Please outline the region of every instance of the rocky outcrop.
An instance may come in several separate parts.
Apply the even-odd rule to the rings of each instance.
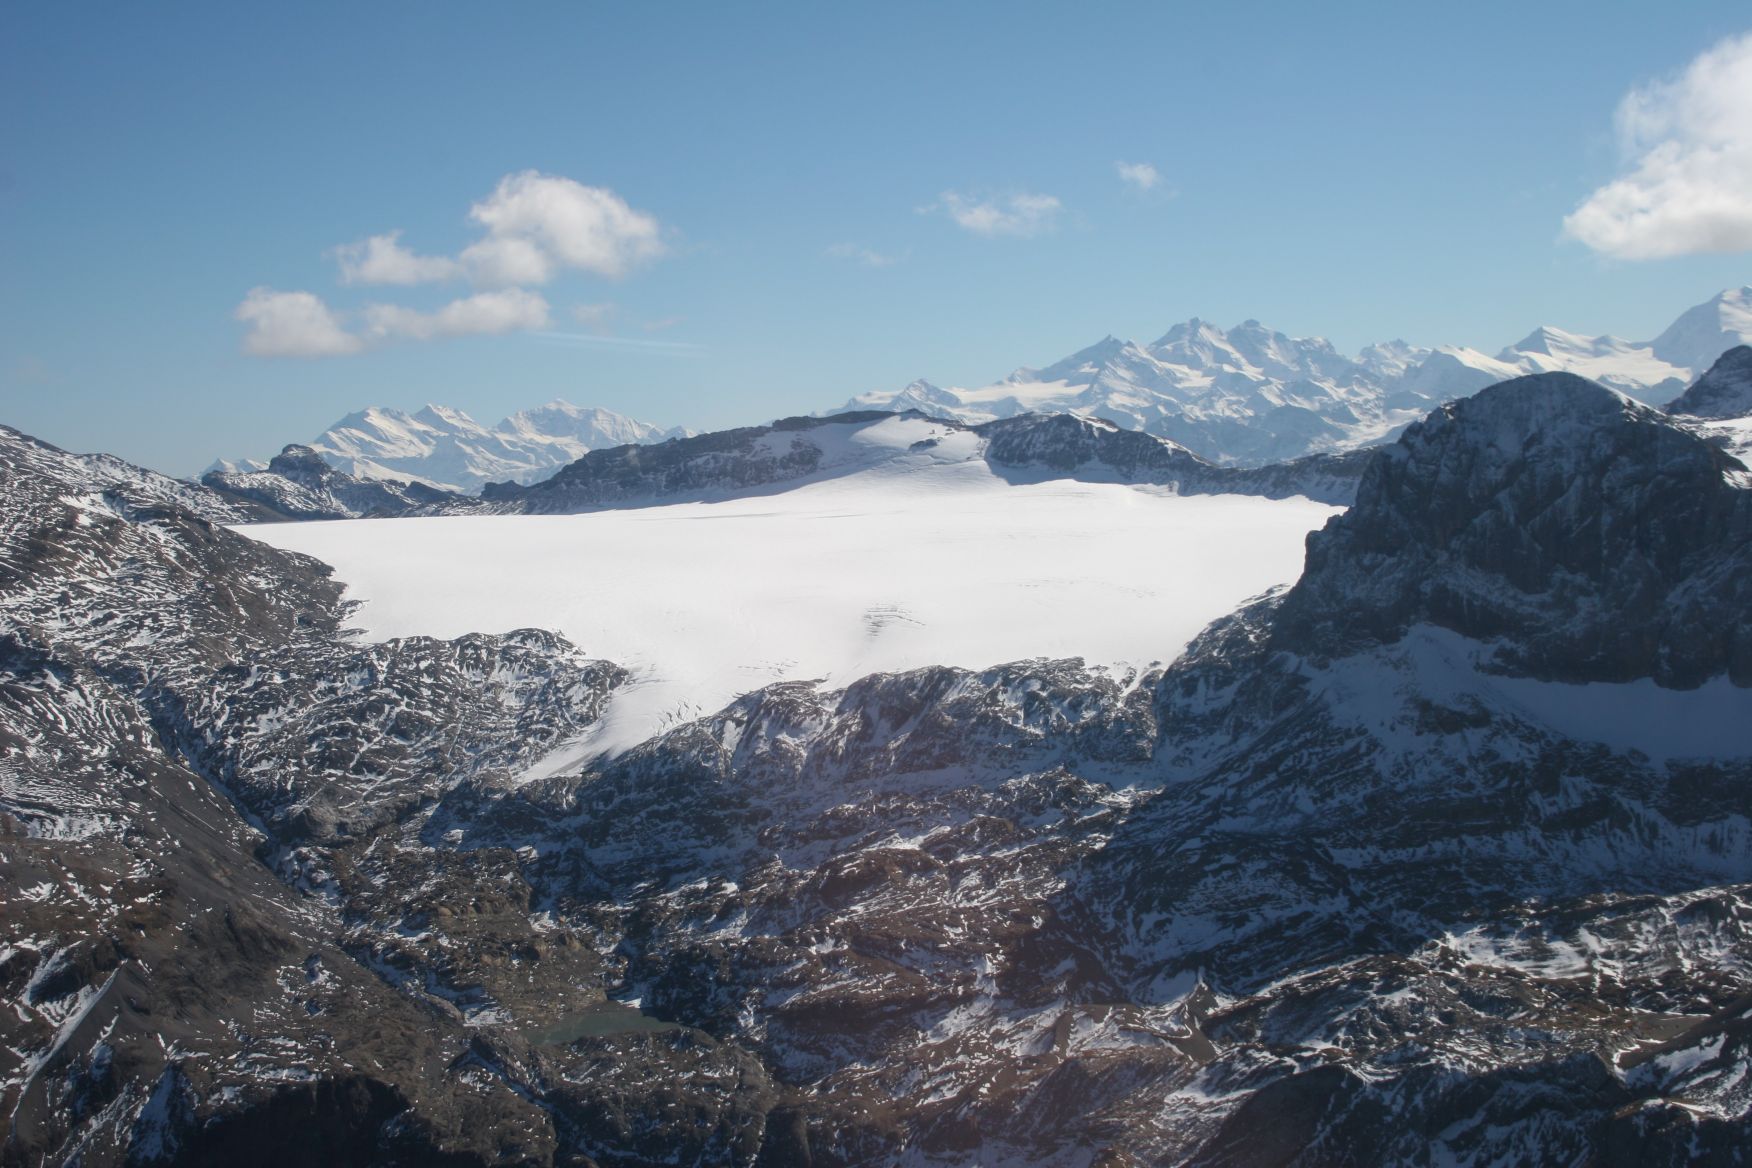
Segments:
[[[489,483],[481,491],[484,502],[524,513],[555,513],[720,496],[804,479],[823,467],[823,446],[809,439],[814,431],[857,427],[891,415],[874,412],[821,418],[796,417],[778,420],[768,426],[744,427],[646,445],[627,445],[589,452],[545,480],[526,487],[513,483]]]
[[[1647,679],[1688,688],[1725,672],[1737,685],[1752,686],[1752,498],[1744,465],[1668,422],[1661,413],[1572,375],[1554,372],[1506,382],[1437,411],[1372,460],[1362,478],[1355,506],[1310,537],[1306,571],[1285,602],[1275,637],[1285,647],[1335,657],[1364,644],[1395,641],[1417,622],[1433,624],[1494,647],[1495,666],[1531,676],[1577,682]]]
[[[1740,345],[1725,352],[1693,385],[1667,405],[1667,413],[1712,420],[1745,417],[1752,414],[1752,346]]]
[[[398,516],[421,508],[444,507],[467,510],[471,499],[416,482],[358,478],[335,469],[315,451],[302,445],[288,445],[260,471],[210,471],[201,478],[204,486],[257,511],[258,519],[305,520]]]
[[[584,953],[537,929],[526,907],[513,917],[475,912],[441,968],[415,975],[433,993],[409,994],[357,933],[398,932],[412,888],[438,884],[429,864],[391,887],[352,874],[401,855],[386,843],[419,808],[464,783],[505,781],[518,764],[586,725],[619,673],[543,633],[352,647],[339,628],[346,609],[325,565],[250,541],[188,507],[231,522],[238,515],[215,493],[75,456],[9,431],[0,434],[0,860],[7,875],[0,924],[0,990],[9,1004],[0,1031],[0,1111],[8,1116],[0,1163],[77,1160],[85,1164],[234,1162],[242,1148],[271,1163],[551,1163],[554,1133],[521,1089],[468,1066],[467,993],[535,945]],[[444,883],[448,907],[518,903],[503,869],[484,856]],[[366,863],[333,842],[369,824],[383,830],[358,844]],[[335,873],[349,875],[344,906]]]
[[[1304,497],[1345,506],[1354,498],[1357,482],[1368,459],[1367,452],[1310,455],[1286,462],[1248,468],[1212,465],[1177,443],[1097,418],[1066,414],[1030,414],[983,423],[971,429],[985,440],[984,458],[1001,474],[1023,477],[1059,477],[1167,486],[1182,494],[1241,494],[1272,498]]]

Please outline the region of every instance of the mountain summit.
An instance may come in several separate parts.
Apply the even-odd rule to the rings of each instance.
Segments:
[[[1686,391],[1666,406],[1669,413],[1714,420],[1752,417],[1752,346],[1740,345],[1722,354],[1703,376]]]
[[[1363,474],[1354,507],[1309,538],[1306,570],[1285,603],[1284,623],[1307,646],[1335,654],[1361,642],[1398,640],[1412,624],[1434,625],[1495,646],[1493,665],[1512,672],[1569,682],[1652,680],[1683,689],[1724,673],[1741,686],[1752,686],[1752,497],[1745,465],[1706,441],[1671,424],[1661,412],[1571,374],[1549,373],[1508,381],[1440,409],[1376,455]]]
[[[516,412],[489,428],[461,410],[431,403],[414,412],[374,406],[347,415],[305,446],[338,471],[357,478],[395,480],[458,493],[474,493],[489,481],[535,482],[593,449],[657,442],[689,433],[679,428],[667,430],[604,409],[578,406],[559,398],[541,406]],[[209,471],[257,470],[263,467],[248,461],[219,460]]]
[[[1543,326],[1493,355],[1465,346],[1418,347],[1398,341],[1368,346],[1352,359],[1320,337],[1292,337],[1249,319],[1227,331],[1199,317],[1174,326],[1149,345],[1110,336],[1044,368],[1023,367],[990,386],[966,389],[932,387],[928,396],[908,390],[862,394],[842,409],[910,408],[974,423],[1029,412],[1075,412],[1171,439],[1212,462],[1256,465],[1318,452],[1347,450],[1384,441],[1437,405],[1518,376],[1559,371],[1575,373],[1646,403],[1664,402],[1685,388],[1727,348],[1752,342],[1752,287],[1726,291],[1688,311],[1652,342],[1636,342]]]

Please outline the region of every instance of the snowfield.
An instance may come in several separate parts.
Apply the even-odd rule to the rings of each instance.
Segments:
[[[1169,661],[1210,621],[1301,572],[1304,536],[1339,509],[1303,499],[1272,501],[1246,496],[1180,497],[1157,488],[1063,480],[1012,486],[978,461],[946,461],[907,458],[769,495],[558,516],[475,516],[254,525],[238,530],[274,546],[309,554],[331,564],[359,606],[352,621],[374,640],[421,634],[442,637],[536,626],[560,632],[591,655],[621,663],[636,674],[591,734],[542,767],[543,774],[595,753],[624,749],[678,722],[714,712],[743,692],[780,680],[817,680],[836,687],[868,674],[942,664],[976,668],[1032,657],[1074,657],[1117,670]]]

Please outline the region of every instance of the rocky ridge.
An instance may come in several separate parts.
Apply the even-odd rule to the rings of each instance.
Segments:
[[[555,513],[724,498],[779,489],[914,458],[985,464],[994,475],[1011,479],[1066,478],[1167,486],[1182,494],[1241,493],[1276,498],[1303,495],[1324,502],[1349,502],[1362,467],[1362,456],[1316,456],[1276,466],[1240,469],[1214,466],[1176,444],[1098,419],[1066,415],[1025,415],[972,426],[912,413],[866,411],[783,419],[766,426],[738,428],[647,446],[627,446],[592,452],[542,482],[530,485],[490,484],[481,492],[483,505],[498,512]],[[905,447],[858,447],[859,433],[895,418],[920,423],[920,438]]]
[[[864,1164],[1734,1162],[1746,1140],[1752,1077],[1752,841],[1743,814],[1752,743],[1734,738],[1752,699],[1742,668],[1745,467],[1611,390],[1548,374],[1446,408],[1367,461],[1352,510],[1312,538],[1304,580],[1215,624],[1167,671],[1113,677],[1070,661],[876,675],[838,691],[775,685],[618,755],[530,782],[526,762],[590,719],[621,674],[542,633],[360,646],[339,632],[339,589],[314,562],[262,548],[175,505],[94,512],[83,463],[8,435],[33,470],[7,486],[0,663],[1,859],[24,877],[1,957],[11,1161],[196,1162],[277,1154],[296,1129],[330,1162]],[[1062,465],[1188,470],[1176,454],[1077,420],[1040,419],[985,433],[938,427],[1012,473],[1062,474]],[[1576,678],[1597,703],[1628,696],[1623,720],[1573,715]],[[1616,620],[1635,632],[1599,655],[1585,637]],[[756,436],[777,466],[796,448],[779,429]],[[1662,732],[1665,709],[1691,710],[1689,736]],[[1650,622],[1647,598],[1666,599],[1677,619]]]
[[[1648,679],[1687,689],[1724,673],[1738,685],[1752,685],[1752,491],[1752,477],[1740,461],[1672,426],[1660,412],[1569,374],[1551,373],[1504,383],[1437,411],[1370,462],[1355,507],[1310,538],[1306,571],[1286,603],[1282,634],[1313,651],[1336,654],[1354,644],[1397,641],[1413,624],[1434,624],[1481,643],[1499,643],[1493,659],[1517,672],[1572,682]]]
[[[1712,420],[1742,418],[1752,414],[1752,346],[1741,345],[1727,351],[1689,388],[1666,406],[1668,413]]]
[[[202,476],[201,485],[256,511],[261,518],[281,520],[319,520],[401,515],[422,507],[469,508],[468,497],[422,484],[381,478],[360,478],[337,470],[309,447],[291,444],[259,470],[245,471],[210,470]]]

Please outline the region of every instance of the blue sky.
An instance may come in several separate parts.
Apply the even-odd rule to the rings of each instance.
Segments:
[[[1045,364],[1110,332],[1148,340],[1191,315],[1327,336],[1346,351],[1387,338],[1499,348],[1541,323],[1643,339],[1720,288],[1752,281],[1744,239],[1727,230],[1677,256],[1563,237],[1563,218],[1629,166],[1614,116],[1623,98],[1752,27],[1744,3],[1471,5],[902,4],[858,5],[10,5],[0,20],[0,420],[76,450],[106,450],[180,474],[221,455],[265,454],[365,405],[455,404],[485,421],[556,396],[696,429],[756,422],[924,376],[943,384],[984,384],[1020,364]],[[305,330],[268,354],[311,342],[311,303],[345,336],[324,357],[251,354],[239,310],[254,289],[309,297],[269,303],[275,325]],[[341,247],[392,232],[428,283],[345,283]],[[548,213],[606,215],[607,235],[579,246],[553,235]],[[522,255],[541,270],[520,277],[497,261]]]

